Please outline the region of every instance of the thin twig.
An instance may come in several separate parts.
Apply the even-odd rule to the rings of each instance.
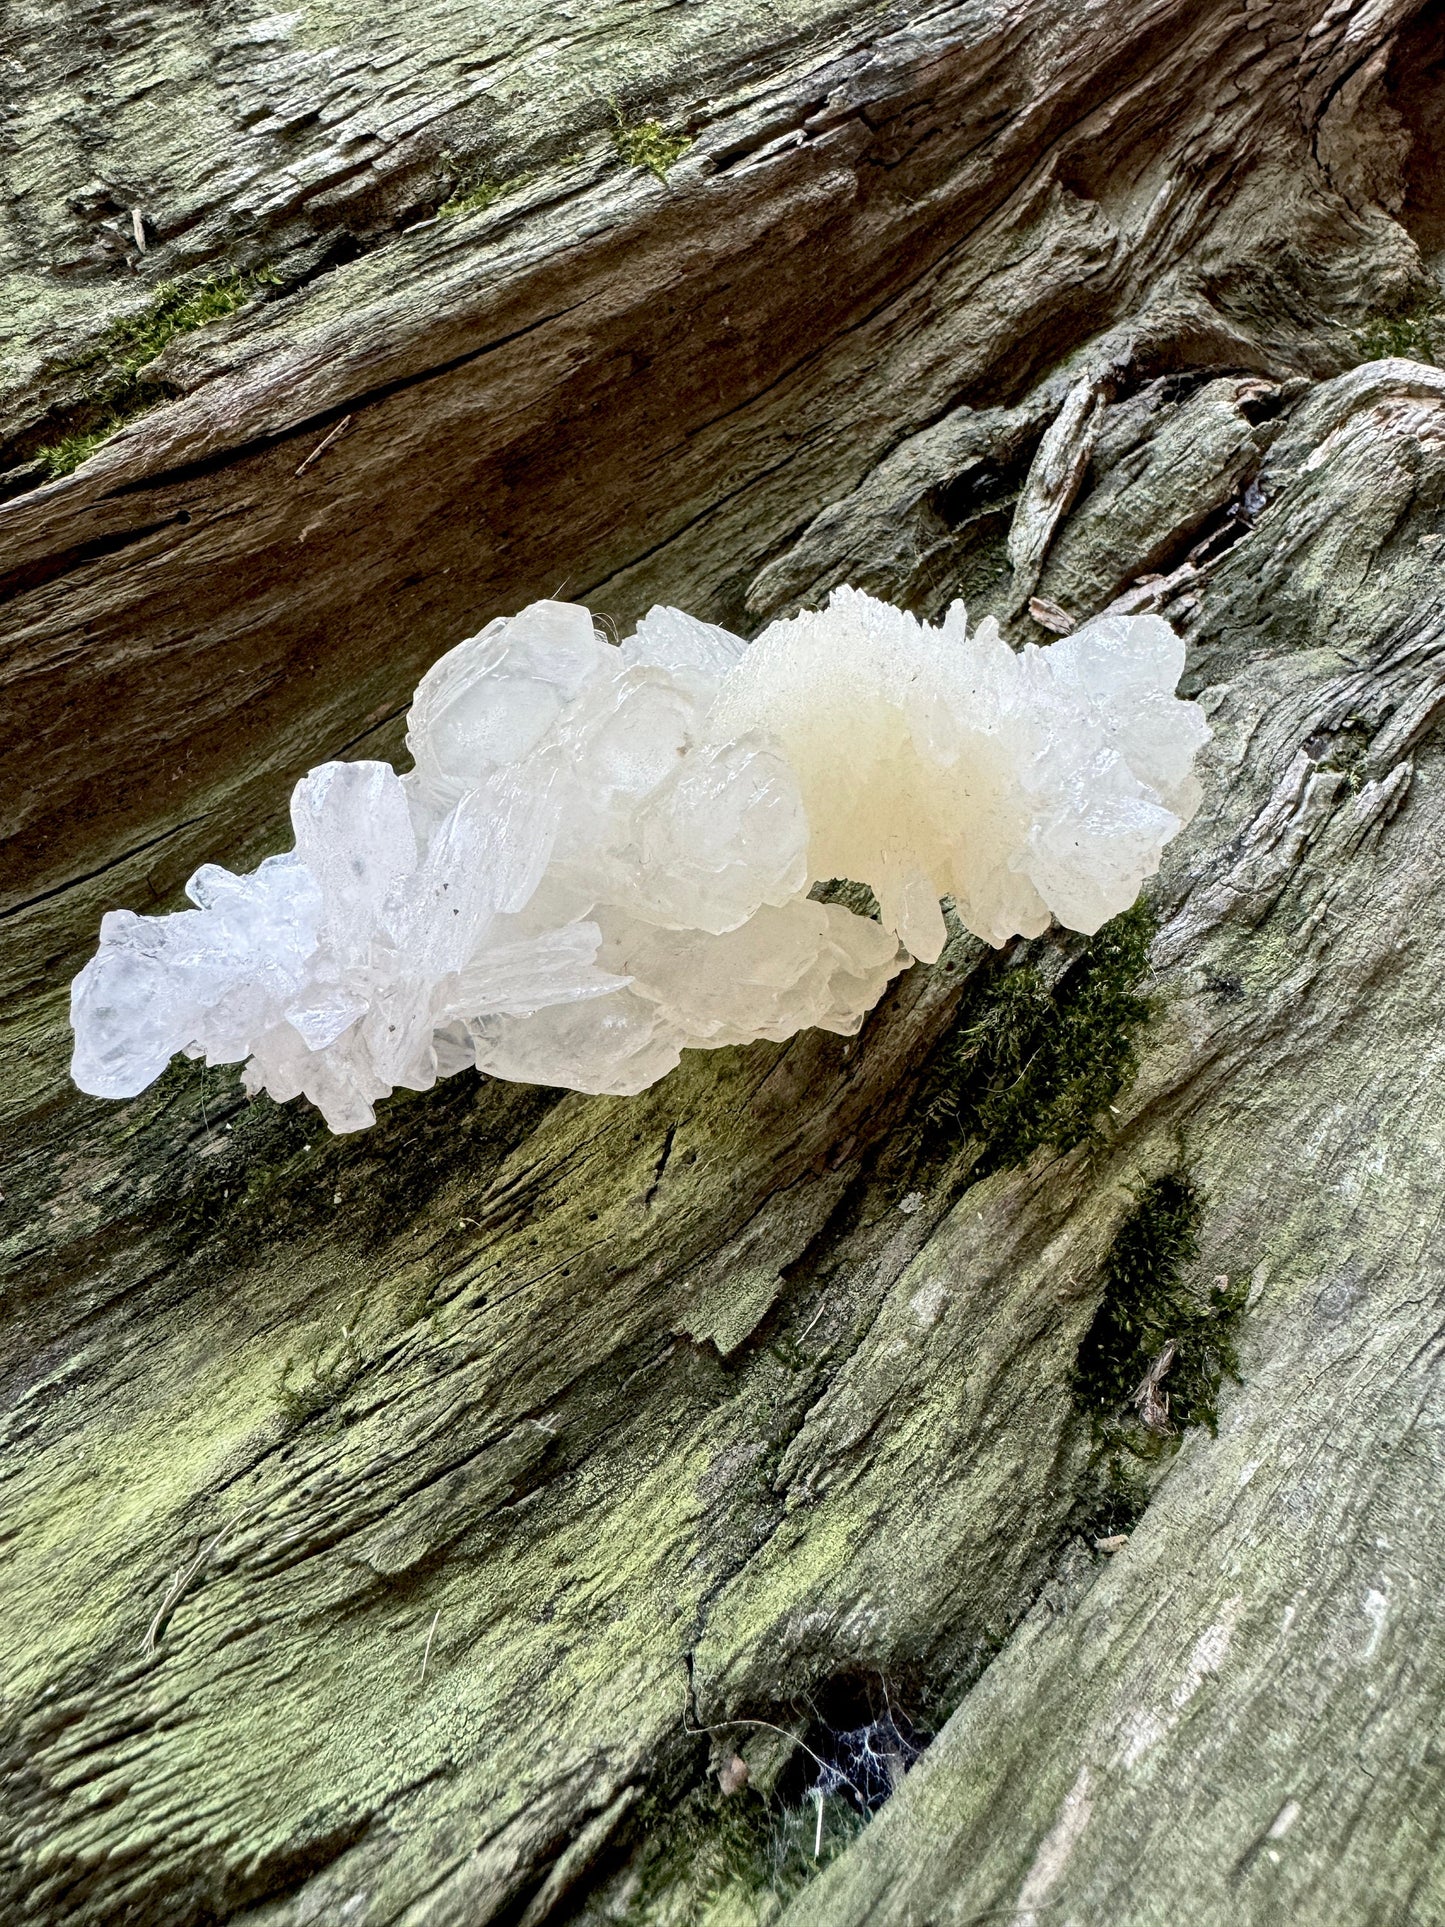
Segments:
[[[772,1722],[764,1720],[740,1718],[722,1721],[707,1725],[690,1726],[688,1722],[687,1703],[688,1694],[685,1690],[683,1718],[683,1730],[690,1735],[708,1735],[728,1728],[742,1726],[765,1728],[781,1735],[805,1752],[827,1774],[836,1774],[839,1781],[849,1786],[861,1801],[864,1797],[857,1785],[835,1765],[823,1759],[798,1736]]]
[[[349,412],[333,428],[305,459],[295,471],[295,476],[298,478],[342,435],[351,423],[352,416]]]
[[[425,1646],[419,1681],[419,1686],[424,1685],[425,1677],[433,1638],[439,1618],[439,1607],[434,1614],[428,1634]]]
[[[225,1540],[246,1515],[242,1515],[227,1525],[199,1550],[187,1565],[178,1570],[147,1631],[141,1654],[146,1658],[156,1651],[169,1620],[184,1594],[209,1563]]]

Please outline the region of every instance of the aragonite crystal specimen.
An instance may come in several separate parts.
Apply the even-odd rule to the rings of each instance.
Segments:
[[[97,1096],[134,1096],[179,1052],[244,1066],[247,1089],[310,1098],[337,1132],[369,1126],[377,1099],[473,1065],[492,1075],[595,1092],[635,1094],[676,1066],[682,1049],[785,1038],[810,1025],[849,1035],[910,958],[935,959],[945,939],[939,897],[951,896],[964,923],[994,945],[1060,921],[1088,933],[1129,905],[1198,800],[1192,760],[1209,735],[1197,707],[1174,697],[1184,647],[1158,617],[1101,617],[1047,648],[1012,651],[990,620],[970,634],[961,602],[937,629],[853,589],[836,590],[826,608],[772,624],[752,645],[672,608],[654,608],[619,647],[605,640],[581,606],[543,600],[461,642],[422,678],[409,718],[410,773],[377,762],[325,763],[297,785],[290,805],[296,848],[241,877],[206,864],[186,886],[195,909],[156,918],[112,911],[72,993],[75,1083]],[[813,883],[841,876],[870,885],[881,907],[879,922],[809,898]]]

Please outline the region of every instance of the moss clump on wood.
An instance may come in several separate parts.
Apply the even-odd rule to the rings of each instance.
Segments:
[[[296,1429],[337,1402],[357,1379],[366,1364],[355,1334],[361,1309],[359,1305],[350,1320],[335,1337],[325,1339],[302,1361],[288,1356],[277,1382],[275,1395],[288,1429]]]
[[[486,211],[506,196],[527,186],[536,176],[530,172],[525,172],[500,181],[483,175],[465,176],[458,180],[449,198],[437,208],[438,219],[455,219]]]
[[[615,149],[626,165],[648,169],[659,181],[666,182],[668,171],[692,145],[691,137],[686,135],[669,135],[660,121],[652,118],[639,123],[628,123],[614,105],[615,126],[612,137]]]
[[[1070,1530],[1092,1545],[1131,1533],[1146,1510],[1152,1492],[1146,1464],[1119,1443],[1099,1449],[1090,1468],[1090,1473],[1070,1521]]]
[[[277,277],[268,269],[253,272],[216,275],[188,287],[165,282],[145,309],[112,325],[98,349],[70,365],[70,372],[83,376],[84,398],[71,412],[74,424],[70,431],[35,449],[32,456],[52,479],[72,472],[113,433],[171,395],[169,386],[148,377],[146,371],[172,341],[234,313],[252,299],[263,285],[277,285]]]
[[[1373,316],[1354,335],[1362,360],[1367,361],[1395,357],[1435,364],[1445,344],[1445,303],[1428,297],[1396,312]]]
[[[262,285],[278,285],[278,277],[265,268],[254,273],[211,276],[189,288],[173,283],[162,284],[150,305],[140,314],[115,323],[107,339],[107,354],[113,379],[120,383],[133,376],[155,359],[174,339],[230,315],[246,304]]]
[[[1096,1482],[1081,1516],[1081,1530],[1100,1535],[1129,1530],[1149,1498],[1145,1466],[1175,1451],[1185,1430],[1199,1424],[1216,1433],[1219,1392],[1225,1376],[1238,1379],[1237,1331],[1247,1290],[1247,1279],[1234,1285],[1221,1277],[1205,1292],[1187,1282],[1187,1272],[1198,1255],[1198,1230],[1204,1203],[1187,1172],[1176,1168],[1143,1187],[1115,1237],[1103,1269],[1101,1302],[1078,1353],[1073,1386],[1074,1403],[1094,1429]]]
[[[123,425],[125,417],[108,417],[103,425],[88,431],[76,432],[60,437],[56,442],[44,445],[36,451],[35,459],[40,462],[48,478],[53,479],[69,473],[80,466],[116,429]]]
[[[995,977],[965,1005],[936,1057],[925,1103],[931,1126],[982,1144],[974,1175],[1024,1162],[1043,1145],[1063,1153],[1100,1134],[1102,1116],[1137,1071],[1140,1033],[1153,1014],[1153,1004],[1141,988],[1147,976],[1155,920],[1142,902],[1098,931],[1051,991],[1036,966],[1024,964]]]
[[[91,427],[66,434],[36,449],[32,458],[40,464],[48,479],[56,479],[72,472],[93,454],[100,445],[127,423],[137,418],[166,397],[164,391],[138,395],[131,407],[107,409]]]

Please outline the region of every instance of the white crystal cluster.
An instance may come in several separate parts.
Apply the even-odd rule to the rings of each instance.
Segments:
[[[938,898],[951,895],[965,924],[994,944],[1059,920],[1088,932],[1128,905],[1197,800],[1191,761],[1208,734],[1197,707],[1174,698],[1183,645],[1158,617],[1100,618],[1046,649],[1010,650],[989,621],[970,635],[961,603],[936,630],[858,591],[840,589],[825,609],[773,624],[752,645],[674,609],[655,607],[619,647],[602,638],[584,607],[547,600],[493,623],[438,661],[419,685],[408,722],[409,774],[376,762],[323,764],[296,786],[291,808],[296,848],[241,877],[207,864],[186,886],[195,909],[153,919],[117,910],[102,920],[100,950],[73,983],[74,1081],[97,1096],[134,1096],[180,1051],[214,1064],[244,1062],[247,1088],[310,1098],[337,1132],[369,1126],[377,1099],[473,1065],[497,1077],[631,1095],[674,1068],[683,1049],[783,1038],[812,1025],[849,1035],[910,957],[936,958],[945,936]],[[874,889],[881,922],[809,898],[813,883],[848,876]]]
[[[945,941],[939,898],[951,895],[963,924],[992,944],[1043,933],[1052,917],[1088,934],[1131,905],[1168,842],[1199,805],[1193,758],[1210,736],[1199,707],[1173,696],[1184,662],[1184,647],[1167,622],[1155,616],[1100,616],[1048,647],[1011,650],[990,618],[970,635],[963,603],[955,601],[938,629],[855,590],[839,589],[824,610],[774,624],[762,633],[728,677],[714,711],[713,726],[725,732],[768,729],[797,778],[809,824],[809,874],[865,881],[874,891],[885,923],[920,961],[934,961]]]

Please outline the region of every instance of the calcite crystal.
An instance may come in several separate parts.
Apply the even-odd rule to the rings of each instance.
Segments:
[[[810,1025],[850,1035],[901,967],[937,956],[945,938],[939,897],[951,896],[964,923],[994,945],[1059,920],[1088,933],[1128,905],[1199,798],[1191,765],[1208,734],[1197,706],[1174,698],[1183,645],[1158,617],[1100,617],[1049,647],[1012,651],[989,620],[971,634],[960,602],[938,628],[846,587],[822,609],[772,624],[752,645],[672,608],[654,608],[618,647],[602,637],[585,607],[546,600],[492,623],[437,662],[418,687],[409,720],[410,773],[376,762],[322,764],[297,785],[290,805],[296,847],[243,876],[206,864],[186,886],[194,909],[156,918],[115,910],[72,990],[75,1083],[101,1097],[136,1095],[181,1051],[212,1064],[243,1062],[247,1089],[312,1100],[336,1132],[371,1125],[377,1099],[463,1069],[592,1092],[634,1094],[668,1073],[684,1049],[785,1038]],[[809,897],[815,882],[844,876],[872,887],[878,921]]]

